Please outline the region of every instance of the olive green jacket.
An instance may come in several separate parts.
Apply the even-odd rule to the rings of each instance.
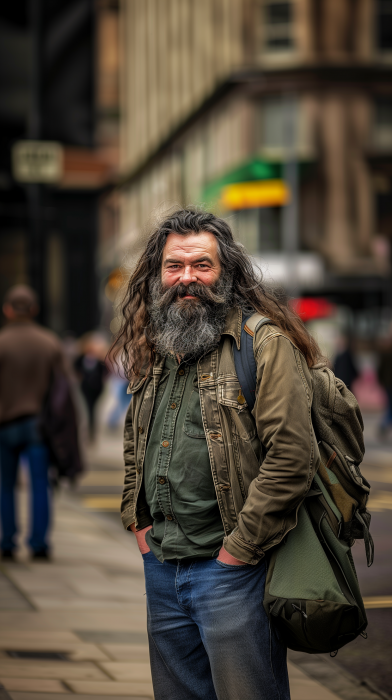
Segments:
[[[298,510],[308,490],[319,463],[319,452],[311,421],[312,387],[311,373],[302,354],[277,326],[265,324],[254,335],[254,351],[257,367],[256,402],[251,413],[242,395],[236,373],[232,348],[232,337],[240,348],[242,315],[240,308],[230,310],[219,346],[198,361],[198,380],[202,415],[217,498],[225,532],[224,547],[233,556],[247,563],[256,564],[264,555],[265,551],[278,544],[296,524]],[[133,397],[126,417],[124,439],[125,477],[121,510],[124,528],[135,522],[138,530],[152,523],[142,486],[148,430],[156,392],[165,360],[158,356],[148,376],[139,376],[129,387]]]

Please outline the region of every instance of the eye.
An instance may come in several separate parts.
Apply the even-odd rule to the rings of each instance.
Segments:
[[[202,263],[198,265],[198,268],[201,269],[209,269],[209,265],[207,264],[202,264]]]

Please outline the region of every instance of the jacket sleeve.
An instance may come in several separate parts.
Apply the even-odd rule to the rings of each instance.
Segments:
[[[264,344],[255,342],[255,356],[257,364],[256,402],[253,411],[259,438],[265,450],[265,458],[261,465],[258,476],[251,482],[246,500],[238,519],[238,525],[224,541],[224,547],[231,554],[240,560],[255,564],[264,556],[264,551],[279,543],[290,529],[296,525],[298,508],[308,491],[315,469],[316,456],[318,452],[311,419],[311,382],[307,368],[301,354],[285,336],[276,334]]]
[[[125,470],[124,483],[121,507],[121,519],[126,530],[135,520],[134,498],[136,486],[136,473],[135,446],[133,426],[133,406],[131,401],[126,415],[124,431],[124,456]]]
[[[135,498],[137,483],[135,445],[135,440],[133,426],[133,417],[134,407],[131,399],[125,420],[124,437],[124,456],[125,470],[124,483],[121,507],[121,517],[125,530],[134,522],[136,522],[136,529],[140,530],[152,524],[152,520],[145,496],[144,485],[141,483],[137,499],[137,505],[135,502]]]

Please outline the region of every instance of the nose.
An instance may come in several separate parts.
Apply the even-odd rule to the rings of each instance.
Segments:
[[[188,285],[193,282],[197,281],[196,275],[193,273],[191,265],[186,265],[184,269],[183,273],[181,276],[179,281],[185,285]]]

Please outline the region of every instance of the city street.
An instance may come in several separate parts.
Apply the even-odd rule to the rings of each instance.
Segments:
[[[18,562],[0,566],[0,669],[0,700],[58,700],[68,694],[78,700],[98,698],[103,700],[119,696],[133,700],[153,697],[148,661],[142,562],[133,536],[123,531],[118,514],[122,481],[121,430],[111,433],[102,428],[97,444],[89,450],[90,469],[74,492],[64,488],[56,495],[53,540],[53,561],[49,563],[30,562],[27,550],[21,548]],[[340,651],[336,659],[289,652],[292,700],[374,700],[392,693],[391,658],[392,597],[391,580],[392,566],[390,554],[392,535],[392,444],[377,445],[375,437],[376,418],[370,415],[367,419],[368,452],[364,471],[373,484],[372,508],[373,516],[372,530],[376,546],[376,559],[373,567],[367,570],[362,542],[354,548],[359,575],[369,614],[369,639],[361,639]],[[26,475],[22,472],[19,501],[24,531],[27,524],[27,506]]]
[[[221,519],[233,529],[249,496],[242,535],[213,567],[232,565],[257,543],[262,549],[285,540],[295,523],[293,506],[304,494],[307,466],[315,453],[309,421],[308,369],[325,360],[356,398],[364,416],[366,453],[361,470],[372,486],[368,506],[375,549],[373,565],[368,569],[363,539],[351,547],[368,618],[367,632],[332,655],[287,652],[292,700],[392,700],[392,0],[16,0],[0,3],[0,452],[1,459],[0,644],[0,700],[60,700],[67,695],[77,700],[154,700],[149,660],[144,565],[134,534],[123,529],[120,512],[123,483],[123,415],[129,402],[127,377],[141,378],[134,392],[137,440],[156,472],[142,484],[150,509],[161,508],[168,556],[211,554],[222,541]],[[294,615],[310,645],[312,616],[294,603],[310,595],[329,632],[333,633],[324,599],[340,604],[329,577],[335,568],[302,542],[292,567],[285,546],[280,549],[289,573],[271,572],[270,593],[281,599],[273,614]],[[258,467],[248,412],[256,362],[262,388],[263,439],[280,471],[249,490]],[[191,365],[178,370],[158,360],[167,357],[202,358],[204,404]],[[178,663],[185,679],[191,662],[178,639],[180,653],[168,661],[169,672]],[[275,662],[274,629],[255,674]],[[231,630],[236,629],[223,589],[215,595]],[[352,506],[336,487],[336,499],[350,522]],[[157,382],[154,392],[142,381],[147,363]],[[237,656],[230,671],[240,668],[239,635],[231,632]],[[272,324],[253,327],[253,310]],[[324,421],[325,396],[320,387],[320,409],[313,413]],[[315,583],[316,573],[330,588],[323,594]],[[217,457],[212,481],[208,455]],[[242,683],[239,700],[250,700]],[[270,696],[265,674],[259,683]],[[48,475],[52,507],[48,509]],[[158,595],[169,595],[163,583]]]

